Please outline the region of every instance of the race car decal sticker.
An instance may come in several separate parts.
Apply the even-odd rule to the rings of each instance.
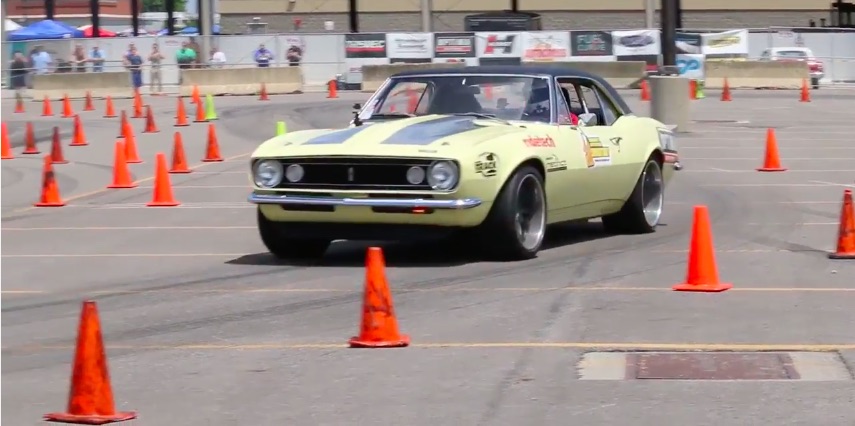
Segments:
[[[549,136],[544,137],[529,137],[524,140],[525,145],[529,147],[555,147],[555,141]]]
[[[546,171],[548,173],[567,170],[567,161],[561,160],[556,156],[552,155],[545,159]]]
[[[586,135],[583,139],[583,148],[586,158],[587,167],[605,166],[611,164],[610,147],[604,146],[599,137],[590,135]]]
[[[305,145],[316,144],[340,144],[344,142],[360,132],[369,127],[367,126],[358,126],[346,129],[323,134],[310,139],[304,143]]]
[[[394,133],[381,143],[384,144],[415,145],[429,145],[443,138],[451,136],[455,136],[465,132],[484,128],[474,123],[475,117],[448,116],[420,122],[406,127]]]
[[[485,177],[492,177],[496,175],[498,166],[497,157],[494,153],[482,153],[477,160],[474,165],[476,173],[478,173]]]

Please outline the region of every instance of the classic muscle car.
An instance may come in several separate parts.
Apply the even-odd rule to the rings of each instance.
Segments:
[[[408,71],[391,76],[362,106],[356,105],[350,128],[297,131],[273,138],[260,145],[251,157],[251,178],[254,188],[248,200],[258,205],[257,218],[261,239],[272,254],[282,258],[321,257],[333,240],[411,240],[417,238],[457,237],[463,243],[474,244],[491,258],[524,259],[535,257],[542,245],[549,224],[599,218],[608,232],[645,233],[655,230],[662,214],[666,184],[680,167],[672,129],[659,121],[634,115],[616,90],[601,77],[566,67],[550,66],[487,66]]]

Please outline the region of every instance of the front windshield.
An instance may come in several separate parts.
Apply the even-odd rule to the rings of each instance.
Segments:
[[[506,120],[550,122],[550,96],[548,78],[517,76],[449,75],[435,75],[394,78],[390,85],[367,107],[361,116],[362,119],[379,118],[412,115],[418,116],[434,114],[483,114]]]

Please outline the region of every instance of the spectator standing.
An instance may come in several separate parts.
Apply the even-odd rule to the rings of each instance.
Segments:
[[[183,74],[182,70],[188,69],[192,67],[195,61],[196,57],[196,52],[189,47],[189,43],[183,42],[181,47],[176,54],[176,61],[179,67],[179,85],[183,80]]]
[[[89,60],[92,64],[93,72],[103,72],[104,61],[104,57],[103,53],[98,46],[94,46],[91,51],[89,56]]]
[[[88,61],[84,48],[81,44],[77,44],[72,55],[72,63],[74,67],[73,71],[81,73],[86,71],[86,65]]]
[[[22,52],[16,51],[10,65],[10,69],[11,85],[14,90],[19,91],[23,90],[27,85],[26,79],[28,72],[28,63]]]
[[[35,47],[31,56],[31,61],[36,74],[48,74],[49,68],[53,63],[51,56],[45,51],[43,46],[40,45]]]
[[[217,48],[215,46],[211,51],[210,63],[212,68],[223,68],[227,61],[225,54]]]
[[[189,37],[188,47],[194,51],[195,56],[192,64],[190,68],[200,68],[200,65],[202,62],[201,48],[196,41],[195,37]]]
[[[273,54],[266,48],[264,44],[260,44],[258,49],[254,53],[254,59],[258,65],[258,67],[269,67],[271,62],[274,58]]]
[[[295,66],[299,66],[303,56],[303,51],[301,47],[297,45],[291,45],[288,50],[286,54],[287,59],[291,67]]]
[[[159,46],[157,43],[153,43],[151,52],[148,58],[150,65],[150,92],[153,94],[162,94],[163,90],[162,85],[161,63],[164,58],[163,54],[159,50]]]
[[[131,78],[133,87],[138,90],[142,85],[142,69],[143,59],[137,52],[136,48],[132,47],[128,54],[125,57],[123,62],[131,74]]]

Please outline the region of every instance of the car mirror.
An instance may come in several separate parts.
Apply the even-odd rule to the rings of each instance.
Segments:
[[[352,108],[355,110],[359,110],[361,109],[361,105],[359,103],[355,103]]]
[[[597,118],[596,114],[590,113],[584,113],[579,115],[579,124],[585,126],[593,126],[597,125]]]

